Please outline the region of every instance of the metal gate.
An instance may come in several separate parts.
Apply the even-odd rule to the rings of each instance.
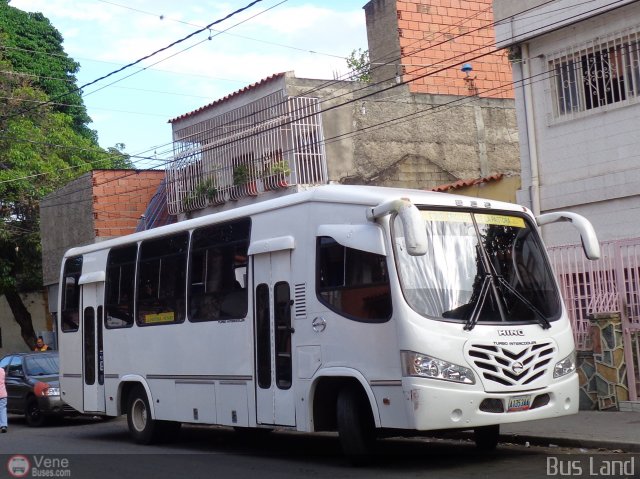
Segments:
[[[596,261],[590,261],[585,258],[581,245],[560,246],[549,248],[549,253],[572,324],[577,348],[583,350],[591,350],[589,315],[596,313],[620,312],[629,396],[631,401],[637,401],[640,382],[640,238],[624,240],[601,242],[601,258]]]

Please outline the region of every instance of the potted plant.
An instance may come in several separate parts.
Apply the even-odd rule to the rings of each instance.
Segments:
[[[287,161],[283,160],[278,160],[270,165],[268,169],[268,176],[266,179],[265,184],[268,189],[274,189],[277,187],[283,188],[289,186],[286,177],[291,171]]]
[[[257,187],[248,165],[244,164],[233,166],[233,186],[230,191],[233,199],[238,199],[246,194],[254,196],[258,194]]]
[[[212,178],[208,178],[201,181],[196,187],[194,191],[195,194],[201,197],[204,197],[211,203],[217,202],[218,198],[217,199],[218,190],[217,186]]]

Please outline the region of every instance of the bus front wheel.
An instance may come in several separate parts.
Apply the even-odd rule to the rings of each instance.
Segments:
[[[375,444],[375,426],[370,405],[363,391],[350,384],[340,390],[337,400],[337,423],[340,442],[344,453],[354,464],[359,465],[367,463],[371,460]]]
[[[499,439],[499,433],[500,429],[499,425],[493,425],[489,426],[478,427],[474,429],[474,440],[476,444],[477,449],[484,452],[489,452],[494,450],[497,446]]]

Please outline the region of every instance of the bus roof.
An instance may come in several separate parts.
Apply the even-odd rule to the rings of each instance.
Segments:
[[[222,222],[241,217],[250,216],[303,203],[331,203],[374,206],[393,199],[406,198],[416,205],[438,206],[460,208],[476,206],[481,209],[496,209],[522,212],[527,210],[516,204],[452,194],[421,190],[371,186],[349,185],[322,185],[299,192],[211,214],[132,234],[69,249],[64,256],[69,257],[101,250],[195,228],[216,222]]]

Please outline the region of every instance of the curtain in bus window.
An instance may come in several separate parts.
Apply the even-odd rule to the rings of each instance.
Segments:
[[[535,232],[523,218],[509,215],[438,211],[421,211],[429,241],[429,249],[424,256],[411,256],[406,253],[401,225],[394,225],[396,258],[403,292],[407,301],[415,311],[428,316],[467,321],[475,309],[479,321],[520,321],[539,320],[542,315],[548,320],[556,318],[559,313],[559,298],[553,277],[541,244]]]
[[[471,297],[474,281],[478,273],[477,238],[469,215],[468,222],[453,222],[439,221],[427,222],[426,226],[429,239],[429,247],[425,255],[413,257],[405,253],[405,237],[396,235],[396,250],[404,253],[399,255],[403,291],[408,302],[418,311],[431,316],[440,316],[443,311],[451,310],[468,302]],[[401,227],[396,227],[394,231],[401,234]],[[398,223],[402,220],[397,218]]]
[[[246,277],[247,271],[247,255],[249,243],[250,219],[240,220],[196,229],[192,235],[190,261],[189,293],[189,321],[203,321],[241,319],[246,318],[248,305],[248,294]]]
[[[149,325],[177,323],[184,321],[185,305],[184,297],[185,287],[187,247],[188,243],[188,232],[141,242],[140,250],[139,269],[137,287],[137,321],[139,325]]]
[[[392,308],[389,281],[385,256],[358,250],[340,245],[331,237],[319,237],[318,241],[317,288],[318,294],[325,304],[335,311],[349,318],[361,321],[378,322],[387,320],[391,317]]]
[[[62,298],[61,325],[62,332],[71,332],[78,331],[79,327],[80,297],[80,285],[78,284],[82,269],[82,256],[69,258],[66,260],[63,275],[63,283],[61,287]]]
[[[131,326],[133,323],[133,307],[135,271],[135,265],[137,250],[137,244],[112,249],[109,253],[107,264],[106,287],[106,314],[105,326],[108,328],[115,328]]]

